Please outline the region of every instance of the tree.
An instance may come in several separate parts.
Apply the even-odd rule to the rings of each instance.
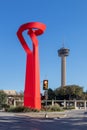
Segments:
[[[83,92],[83,98],[81,99],[86,100],[87,100],[87,91],[85,92]]]
[[[48,99],[50,100],[55,99],[55,95],[54,91],[50,88],[48,90]]]
[[[60,99],[61,100],[66,99],[66,94],[67,96],[66,91],[66,87],[60,87],[54,90],[56,97],[56,99]]]
[[[64,100],[65,99],[69,100],[70,99],[82,99],[83,93],[83,87],[81,87],[77,85],[67,85],[69,86],[61,87],[57,88],[55,91],[56,98],[59,99]]]
[[[1,105],[6,104],[7,99],[7,95],[2,89],[0,92],[0,106],[3,106]]]

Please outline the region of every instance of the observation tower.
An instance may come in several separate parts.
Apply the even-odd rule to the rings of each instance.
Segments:
[[[61,47],[58,51],[58,56],[62,57],[61,58],[61,87],[64,87],[66,84],[66,58],[69,54],[69,51],[71,51],[67,48],[62,47],[62,49]]]

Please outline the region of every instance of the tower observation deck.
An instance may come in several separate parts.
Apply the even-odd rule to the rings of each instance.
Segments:
[[[69,51],[71,51],[67,48],[62,47],[62,49],[61,47],[58,51],[58,56],[61,57],[61,87],[64,87],[66,84],[66,56],[70,55],[69,54]]]

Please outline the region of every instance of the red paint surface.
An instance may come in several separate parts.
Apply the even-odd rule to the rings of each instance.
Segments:
[[[38,47],[38,41],[37,36],[42,34],[45,31],[46,27],[44,24],[37,22],[33,22],[24,24],[22,26],[21,25],[17,33],[17,35],[21,43],[21,44],[25,51],[27,56],[26,67],[26,72],[25,83],[24,98],[24,106],[33,108],[37,109],[41,109],[41,104],[40,89],[40,77],[39,62]],[[33,50],[30,49],[27,44],[22,34],[26,29],[28,31],[28,35],[29,35],[32,41]]]

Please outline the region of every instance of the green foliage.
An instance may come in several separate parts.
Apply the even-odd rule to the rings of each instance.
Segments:
[[[83,92],[83,98],[81,99],[86,100],[87,100],[87,91],[85,92]]]
[[[83,92],[83,88],[77,85],[68,85],[70,86],[61,87],[56,89],[55,92],[56,98],[59,99],[63,100],[66,99],[66,100],[73,99],[82,99]]]
[[[38,110],[36,109],[26,107],[22,106],[17,106],[19,107],[12,107],[7,110],[9,112],[38,112]]]
[[[62,108],[58,105],[53,105],[55,106],[50,106],[48,107],[48,111],[53,111],[51,112],[56,111],[62,111]]]
[[[48,90],[48,100],[50,100],[55,99],[55,95],[54,91],[50,88]]]
[[[53,106],[51,105],[47,106],[47,109],[46,106],[43,106],[41,110],[42,111],[47,111],[51,112],[58,111],[63,111],[63,109],[59,106],[61,105],[56,104]]]
[[[7,98],[7,93],[6,95],[2,89],[0,92],[0,106],[2,109],[4,103],[5,104],[6,104]]]
[[[7,112],[10,107],[10,106],[6,104],[2,104],[2,109],[3,107],[5,112],[6,111]]]
[[[70,110],[75,109],[75,106],[68,106],[70,107],[65,107],[62,109],[66,110]]]

